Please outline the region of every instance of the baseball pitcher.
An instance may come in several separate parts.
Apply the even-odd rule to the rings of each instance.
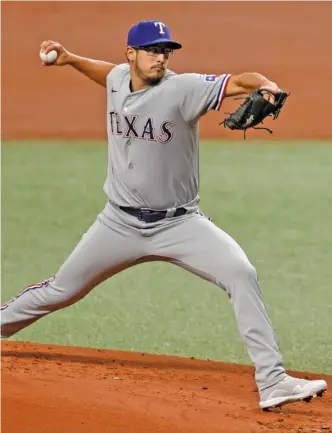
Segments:
[[[70,66],[105,88],[107,93],[108,169],[104,189],[107,199],[106,205],[69,257],[53,277],[28,287],[2,307],[1,322],[1,337],[9,337],[41,318],[80,300],[99,284],[122,270],[143,262],[158,260],[175,264],[215,284],[228,293],[233,308],[239,331],[256,371],[255,375],[260,397],[259,407],[265,410],[300,400],[310,401],[313,396],[321,396],[328,386],[324,380],[310,381],[291,377],[286,372],[275,334],[265,308],[255,269],[239,245],[200,211],[198,184],[198,126],[200,118],[210,110],[219,110],[224,98],[246,94],[248,99],[224,123],[230,128],[245,130],[256,125],[267,115],[277,116],[285,100],[285,93],[273,82],[258,73],[207,75],[194,73],[176,74],[167,68],[174,51],[182,48],[181,44],[172,40],[169,28],[163,22],[150,20],[137,23],[129,30],[126,51],[127,63],[118,65],[82,57],[69,52],[59,43],[50,40],[42,42],[41,51],[46,54],[55,49],[57,56],[53,63],[44,63],[45,66]]]

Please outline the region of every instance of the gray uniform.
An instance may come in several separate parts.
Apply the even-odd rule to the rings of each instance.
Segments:
[[[104,188],[110,200],[118,205],[155,209],[165,209],[182,206],[197,208],[198,198],[198,119],[209,110],[219,108],[228,76],[224,74],[220,77],[195,74],[187,74],[177,75],[169,70],[160,85],[132,93],[129,88],[130,74],[129,65],[118,65],[109,75],[107,80],[108,112],[109,160],[108,175]]]
[[[256,368],[256,380],[260,390],[279,381],[285,373],[282,357],[279,352],[276,337],[266,312],[257,279],[256,271],[241,248],[235,241],[200,212],[198,190],[198,119],[208,111],[220,108],[228,75],[208,76],[197,74],[176,74],[169,71],[157,86],[131,93],[129,65],[117,65],[110,73],[107,79],[107,119],[109,164],[104,189],[108,197],[105,207],[69,257],[53,278],[27,288],[17,297],[2,307],[1,326],[1,336],[10,336],[47,314],[70,305],[83,297],[97,285],[122,270],[139,263],[154,260],[167,261],[182,267],[214,283],[227,292],[231,300],[240,333],[247,346],[248,352]],[[155,222],[146,222],[125,211],[120,207],[159,210],[166,210],[166,218]],[[186,213],[174,217],[177,208],[186,208]]]

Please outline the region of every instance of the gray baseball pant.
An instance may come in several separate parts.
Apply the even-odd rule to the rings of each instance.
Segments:
[[[265,308],[255,269],[251,264],[241,247],[228,235],[198,211],[178,217],[165,219],[157,223],[148,224],[122,211],[114,205],[107,203],[104,209],[59,270],[55,277],[28,288],[1,308],[1,337],[11,336],[47,314],[66,307],[80,300],[99,284],[122,270],[140,263],[155,260],[167,261],[183,268],[215,284],[226,291],[231,301],[240,334],[247,347],[248,352],[256,370],[256,381],[260,391],[277,382],[286,374],[275,334]]]

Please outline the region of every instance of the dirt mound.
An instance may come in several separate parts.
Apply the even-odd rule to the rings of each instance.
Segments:
[[[284,407],[283,412],[265,413],[257,408],[258,396],[251,367],[215,362],[147,354],[13,342],[3,342],[2,347],[2,433],[58,433],[63,432],[134,433],[179,432],[183,433],[246,432],[332,432],[332,399],[328,393],[321,399],[314,399],[310,404],[298,403]],[[303,373],[298,376],[314,378],[314,374]],[[327,380],[332,387],[332,377],[328,376]]]

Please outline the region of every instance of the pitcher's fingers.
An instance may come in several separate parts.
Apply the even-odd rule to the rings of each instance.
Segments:
[[[279,90],[279,88],[276,83],[271,82],[268,84],[263,85],[259,88],[262,90],[268,90],[272,92],[273,93],[277,93]]]
[[[43,41],[40,46],[40,51],[45,52],[46,49],[48,49],[48,47],[54,45],[55,43],[54,41],[48,40],[47,41]]]
[[[59,54],[59,45],[57,44],[52,44],[48,46],[47,46],[44,51],[44,54],[46,54],[53,50],[56,50]]]

